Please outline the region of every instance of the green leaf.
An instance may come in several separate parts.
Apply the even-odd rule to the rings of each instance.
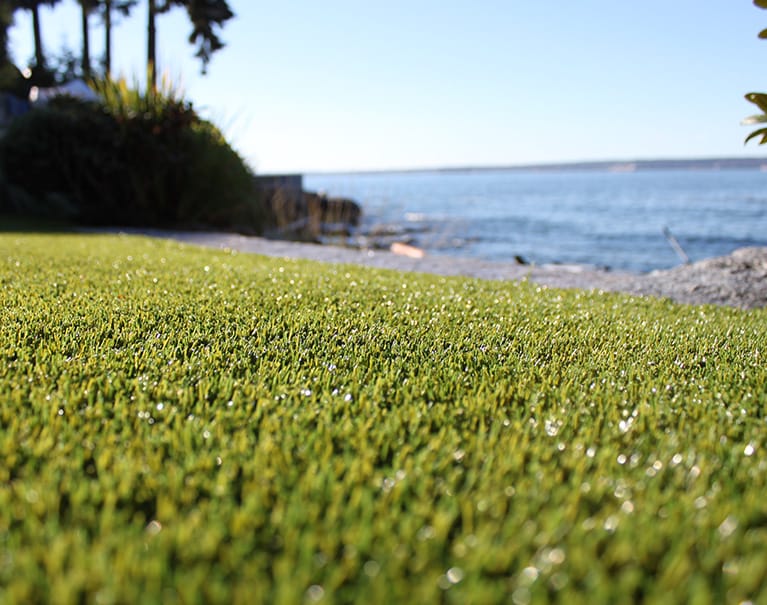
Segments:
[[[767,94],[763,93],[749,93],[745,95],[745,99],[750,102],[756,105],[765,113],[767,113]]]
[[[767,9],[767,0],[753,0],[754,5],[758,7],[763,9]]]
[[[761,39],[767,39],[767,29],[765,29],[760,32],[759,31],[758,37]]]
[[[751,125],[761,123],[767,123],[767,114],[755,114],[757,115],[750,116],[746,118],[741,121],[741,125]]]
[[[762,137],[758,144],[763,146],[767,141],[767,128],[763,128],[757,130],[753,132],[745,138],[744,144],[746,144],[752,139],[760,136]]]

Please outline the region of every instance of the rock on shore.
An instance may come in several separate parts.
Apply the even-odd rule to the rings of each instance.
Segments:
[[[748,309],[767,306],[767,248],[763,247],[740,248],[727,256],[708,259],[687,265],[683,265],[669,270],[657,271],[638,277],[627,289],[630,293],[667,297],[679,302],[693,304],[718,304]]]
[[[348,233],[359,224],[362,212],[360,207],[355,201],[345,198],[329,197],[323,194],[288,188],[277,188],[270,190],[264,188],[263,192],[267,208],[271,214],[274,234],[284,238],[306,241],[318,241],[322,235],[331,234]]]

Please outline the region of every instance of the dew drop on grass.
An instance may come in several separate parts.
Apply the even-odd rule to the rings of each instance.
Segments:
[[[464,574],[463,570],[459,567],[452,567],[447,570],[445,575],[448,581],[452,584],[456,584],[460,582],[463,578]]]
[[[565,551],[561,548],[557,547],[552,549],[548,552],[547,557],[548,561],[553,565],[561,565],[566,560],[566,556]]]
[[[753,444],[749,442],[744,449],[744,455],[748,457],[752,456],[755,452],[755,448]]]
[[[425,525],[419,529],[416,535],[417,539],[422,542],[427,541],[431,539],[435,536],[435,531],[433,527],[429,525]]]
[[[526,585],[531,584],[536,581],[539,575],[539,569],[533,566],[528,566],[521,571],[520,578],[520,582]]]
[[[738,523],[736,518],[730,515],[719,525],[718,530],[719,533],[722,538],[726,538],[730,536],[737,528]]]
[[[377,561],[373,560],[368,560],[363,567],[363,571],[368,577],[372,578],[378,575],[380,571],[380,565]]]
[[[531,595],[529,588],[525,587],[520,587],[515,590],[512,594],[512,600],[515,605],[527,605],[530,603]]]
[[[353,400],[353,396],[349,393],[347,393],[344,398],[344,399],[346,402],[350,402]]]
[[[319,552],[315,554],[314,559],[315,566],[319,568],[323,568],[327,563],[327,559],[325,555],[321,552]]]
[[[561,421],[553,419],[547,419],[544,424],[547,435],[552,437],[557,435],[562,425]]]
[[[311,586],[307,589],[306,594],[309,600],[313,602],[319,602],[323,597],[325,592],[322,586],[316,584]]]
[[[623,465],[626,463],[627,459],[627,458],[624,454],[620,454],[617,458],[617,460],[618,464]]]

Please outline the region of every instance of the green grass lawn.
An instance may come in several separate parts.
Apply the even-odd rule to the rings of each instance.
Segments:
[[[688,306],[611,294],[544,289],[529,283],[507,283],[400,273],[219,252],[135,237],[0,233],[0,603],[188,603],[419,602],[476,603],[767,602],[767,312]]]

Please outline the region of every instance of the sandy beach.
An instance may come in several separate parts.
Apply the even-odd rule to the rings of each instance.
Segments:
[[[352,264],[402,271],[428,273],[449,276],[464,276],[493,280],[529,280],[542,286],[621,292],[637,295],[667,298],[685,304],[715,304],[747,309],[767,306],[767,247],[739,249],[727,256],[705,260],[671,269],[642,274],[606,270],[580,265],[530,265],[513,262],[492,262],[475,259],[428,255],[416,256],[384,250],[362,250],[337,246],[295,242],[220,232],[172,231],[148,229],[117,229],[109,231],[170,239],[189,244],[218,249],[227,249],[274,257],[309,259],[327,263]]]

